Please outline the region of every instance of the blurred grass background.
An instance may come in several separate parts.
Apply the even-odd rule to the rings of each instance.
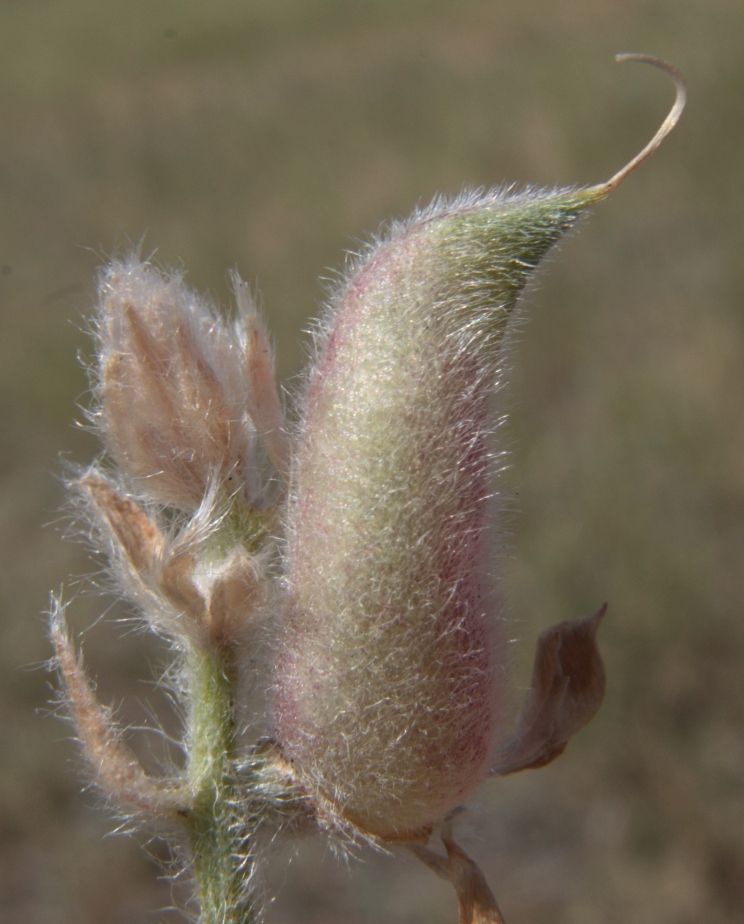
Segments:
[[[177,921],[171,889],[133,839],[107,837],[112,823],[80,789],[82,773],[66,728],[43,711],[51,693],[41,664],[49,654],[42,617],[49,589],[98,567],[80,547],[60,540],[61,460],[85,462],[97,451],[90,436],[72,426],[87,386],[75,353],[89,349],[84,329],[100,260],[140,242],[164,264],[185,266],[192,285],[227,301],[226,269],[236,267],[260,288],[287,380],[303,365],[300,332],[324,298],[320,277],[384,219],[404,215],[436,193],[508,180],[541,184],[593,182],[606,177],[644,143],[668,107],[672,89],[657,71],[611,63],[616,50],[648,51],[671,59],[686,73],[691,89],[690,107],[674,136],[564,247],[527,299],[529,319],[516,341],[511,399],[512,468],[504,488],[517,496],[509,586],[522,684],[534,639],[543,626],[611,602],[602,640],[610,679],[601,714],[553,767],[492,784],[475,803],[466,844],[485,869],[510,924],[727,923],[744,920],[744,499],[743,172],[744,9],[739,0],[568,0],[562,3],[422,0],[157,0],[3,0],[0,10],[0,400],[1,404],[0,647],[0,919],[9,924]],[[270,875],[270,923],[454,922],[456,908],[446,886],[406,857],[368,857],[347,869],[309,840],[275,859]],[[148,682],[161,661],[159,650],[96,619],[107,603],[85,595],[75,601],[70,617],[84,633],[87,660],[123,720],[136,724],[164,705]]]

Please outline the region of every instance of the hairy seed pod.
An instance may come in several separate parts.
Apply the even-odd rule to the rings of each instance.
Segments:
[[[292,474],[287,543],[288,612],[281,639],[274,693],[275,735],[306,789],[328,810],[371,834],[385,838],[411,836],[444,817],[487,774],[505,697],[505,659],[499,625],[502,617],[491,572],[495,560],[490,498],[497,459],[489,404],[499,379],[505,331],[518,297],[541,259],[587,208],[601,199],[657,144],[672,125],[666,122],[649,147],[607,183],[587,188],[487,192],[439,202],[394,227],[353,265],[334,298],[305,391],[299,442]]]
[[[487,773],[503,688],[504,661],[489,563],[494,554],[487,519],[495,458],[489,410],[508,318],[535,264],[598,196],[597,190],[560,190],[552,192],[490,193],[438,204],[396,227],[355,266],[340,291],[306,392],[302,438],[293,479],[288,547],[290,606],[277,685],[276,718],[279,741],[315,790],[334,803],[345,817],[372,833],[388,836],[412,832],[443,816]]]

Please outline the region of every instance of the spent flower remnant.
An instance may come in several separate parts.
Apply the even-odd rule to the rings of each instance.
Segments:
[[[263,326],[246,286],[237,275],[233,277],[240,317],[231,325],[226,325],[213,309],[189,291],[178,277],[168,278],[149,265],[132,260],[110,264],[101,275],[98,334],[99,364],[97,379],[99,402],[94,419],[100,424],[106,447],[117,465],[147,497],[183,510],[194,510],[202,503],[207,483],[216,479],[230,482],[249,501],[260,493],[256,428],[260,428],[268,451],[281,471],[286,468],[283,426],[278,398],[267,384],[273,381],[273,359]]]
[[[174,277],[134,258],[107,266],[100,277],[93,420],[100,430],[110,462],[81,473],[74,485],[121,588],[149,628],[172,641],[176,649],[177,694],[184,703],[184,766],[160,777],[148,776],[95,693],[66,631],[62,604],[53,607],[52,635],[67,705],[99,788],[128,817],[155,821],[190,865],[203,924],[246,924],[261,913],[255,874],[261,846],[292,827],[318,827],[346,839],[405,845],[457,889],[461,922],[502,920],[481,873],[452,838],[454,812],[485,777],[547,764],[595,714],[604,693],[604,671],[594,638],[605,607],[589,617],[549,628],[538,641],[531,689],[514,730],[505,729],[508,682],[499,590],[493,573],[500,549],[492,486],[501,460],[491,400],[504,375],[504,337],[521,292],[548,249],[660,144],[679,118],[685,99],[684,81],[672,66],[645,55],[623,55],[661,67],[676,83],[676,102],[652,141],[608,182],[583,188],[498,190],[440,200],[393,226],[353,261],[327,309],[291,432],[285,424],[267,331],[244,282],[233,277],[237,311],[230,324]],[[246,707],[246,691],[261,678],[265,717]],[[444,856],[425,846],[435,830],[447,850]]]

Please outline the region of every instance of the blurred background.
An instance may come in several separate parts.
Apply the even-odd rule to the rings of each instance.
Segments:
[[[1,404],[0,629],[0,919],[8,924],[126,924],[182,920],[171,907],[182,894],[158,874],[159,842],[109,834],[114,823],[83,788],[84,775],[67,727],[50,715],[44,611],[50,589],[64,585],[100,694],[131,725],[172,720],[151,682],[163,665],[159,648],[103,619],[110,601],[77,592],[78,578],[100,568],[81,546],[64,542],[62,472],[66,462],[87,462],[98,448],[76,425],[87,384],[77,354],[90,350],[85,330],[101,260],[141,244],[163,264],[186,267],[190,284],[227,303],[227,269],[234,267],[259,288],[277,346],[281,376],[291,384],[306,356],[302,332],[325,298],[323,280],[383,219],[404,216],[434,194],[504,181],[579,184],[603,180],[643,145],[669,107],[673,88],[653,69],[612,63],[616,51],[647,51],[675,61],[690,81],[690,106],[674,136],[563,247],[528,295],[510,389],[512,465],[502,488],[514,498],[509,586],[518,683],[526,687],[533,642],[545,625],[611,604],[601,635],[609,676],[607,700],[600,714],[553,766],[486,786],[472,807],[463,841],[485,870],[509,924],[676,924],[744,921],[744,352],[743,171],[744,9],[739,0],[565,0],[561,3],[481,0],[211,0],[3,0],[0,9],[0,400]],[[269,924],[365,924],[378,921],[453,924],[457,911],[448,887],[407,856],[366,856],[346,867],[322,844],[308,840],[277,855],[269,872]]]

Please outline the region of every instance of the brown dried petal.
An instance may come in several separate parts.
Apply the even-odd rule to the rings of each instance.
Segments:
[[[498,753],[492,773],[502,775],[548,764],[562,753],[571,737],[591,720],[601,704],[605,689],[605,675],[603,663],[596,642],[596,631],[606,611],[606,604],[589,618],[559,623],[543,632],[538,641],[533,670],[531,689],[521,715],[516,733],[508,744]]]

